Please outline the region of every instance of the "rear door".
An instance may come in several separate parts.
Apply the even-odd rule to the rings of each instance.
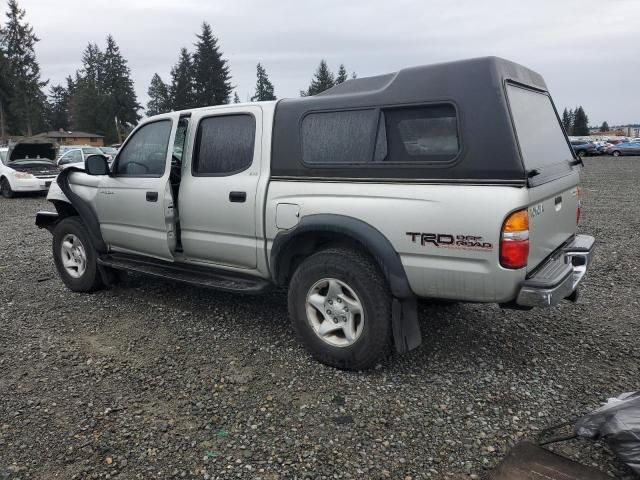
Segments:
[[[547,93],[512,84],[507,84],[507,93],[512,116],[525,168],[529,177],[529,232],[530,238],[529,269],[534,268],[575,233],[577,228],[577,213],[579,202],[579,169],[571,164],[575,159],[550,97]]]
[[[167,117],[144,124],[136,129],[127,140],[117,156],[112,175],[101,177],[96,203],[96,211],[100,224],[101,232],[104,240],[112,250],[145,255],[172,261],[176,245],[174,203],[169,180],[171,160],[170,141],[174,135],[177,117]]]
[[[192,134],[191,163],[184,167],[179,196],[181,242],[184,255],[188,260],[236,268],[253,269],[257,267],[256,196],[261,166],[262,110],[257,106],[238,107],[230,106],[213,110],[194,112],[191,119],[194,130]]]

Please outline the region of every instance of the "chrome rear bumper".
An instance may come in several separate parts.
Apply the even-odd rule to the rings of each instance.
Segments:
[[[565,298],[571,296],[586,273],[592,259],[595,239],[587,235],[576,235],[572,241],[559,249],[524,282],[517,296],[516,303],[524,307],[541,307],[555,305]]]

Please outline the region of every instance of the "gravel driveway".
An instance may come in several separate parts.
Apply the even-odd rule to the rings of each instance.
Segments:
[[[583,231],[597,236],[597,253],[593,268],[585,281],[579,303],[528,312],[504,311],[493,305],[437,304],[421,306],[422,347],[406,356],[394,357],[367,373],[347,373],[323,366],[310,358],[294,339],[287,317],[285,293],[254,297],[226,294],[132,276],[115,288],[87,296],[66,291],[53,268],[50,234],[33,226],[35,211],[49,207],[43,197],[0,198],[0,479],[103,478],[241,478],[262,479],[345,478],[362,479],[483,478],[517,440],[534,438],[543,427],[587,412],[608,396],[639,389],[640,279],[640,158],[588,158],[583,184]],[[603,446],[573,440],[555,449],[617,477],[632,477]]]

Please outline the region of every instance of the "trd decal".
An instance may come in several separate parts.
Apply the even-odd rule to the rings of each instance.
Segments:
[[[493,249],[492,243],[483,241],[483,237],[470,235],[459,235],[436,233],[406,232],[406,235],[411,237],[412,243],[419,243],[423,246],[434,246],[440,248],[472,250],[480,250],[489,251]]]

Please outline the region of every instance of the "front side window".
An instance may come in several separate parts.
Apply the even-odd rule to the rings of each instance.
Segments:
[[[197,133],[193,165],[193,173],[197,176],[217,176],[230,175],[245,170],[251,165],[253,158],[256,126],[254,116],[246,114],[237,114],[233,115],[222,115],[205,118],[199,124]]]
[[[354,164],[370,162],[373,149],[372,142],[377,118],[376,109],[310,113],[303,118],[301,135],[303,162],[309,164]]]
[[[6,164],[6,160],[7,152],[5,151],[0,151],[0,163]]]
[[[172,125],[171,120],[162,120],[145,125],[135,132],[132,138],[125,144],[117,158],[116,176],[140,176],[161,177],[164,173],[166,165],[166,160]]]

